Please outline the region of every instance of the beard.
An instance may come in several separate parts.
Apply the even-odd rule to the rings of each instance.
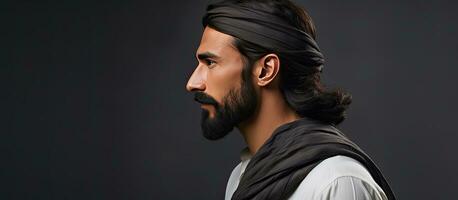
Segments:
[[[242,80],[241,89],[231,89],[228,93],[222,100],[222,106],[212,97],[202,92],[195,92],[195,100],[201,103],[209,104],[215,107],[215,115],[211,118],[208,110],[203,109],[202,111],[201,126],[204,137],[209,140],[217,140],[223,138],[231,132],[235,126],[251,117],[256,110],[258,98],[252,82],[249,80]]]

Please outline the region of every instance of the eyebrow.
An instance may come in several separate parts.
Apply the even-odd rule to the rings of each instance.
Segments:
[[[210,52],[204,52],[199,54],[198,53],[197,57],[199,60],[203,60],[208,58],[219,59],[220,57],[215,54],[214,54]]]

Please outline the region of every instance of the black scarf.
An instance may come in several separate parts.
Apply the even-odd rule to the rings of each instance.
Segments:
[[[389,200],[395,200],[395,196],[387,182],[378,168],[372,160],[355,144],[350,140],[334,126],[305,118],[304,118],[282,125],[276,129],[272,135],[255,154],[251,159],[241,179],[237,189],[232,196],[232,200],[281,200],[288,199],[311,170],[322,161],[330,157],[338,155],[342,155],[350,157],[359,161],[366,167],[377,184],[382,188]]]

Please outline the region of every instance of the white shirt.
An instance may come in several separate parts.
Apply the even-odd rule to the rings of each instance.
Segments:
[[[290,197],[289,200],[347,200],[388,200],[384,192],[374,180],[366,168],[358,161],[346,156],[338,155],[326,159],[313,168],[307,176],[303,180],[295,191]],[[228,181],[226,189],[225,200],[230,200],[237,187],[246,167],[251,159],[251,156],[247,147],[241,151],[240,155],[241,161],[233,170]]]

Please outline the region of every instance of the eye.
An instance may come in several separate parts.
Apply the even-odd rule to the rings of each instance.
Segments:
[[[217,63],[216,62],[210,59],[205,59],[205,61],[208,67],[209,66],[211,69],[213,65]]]

